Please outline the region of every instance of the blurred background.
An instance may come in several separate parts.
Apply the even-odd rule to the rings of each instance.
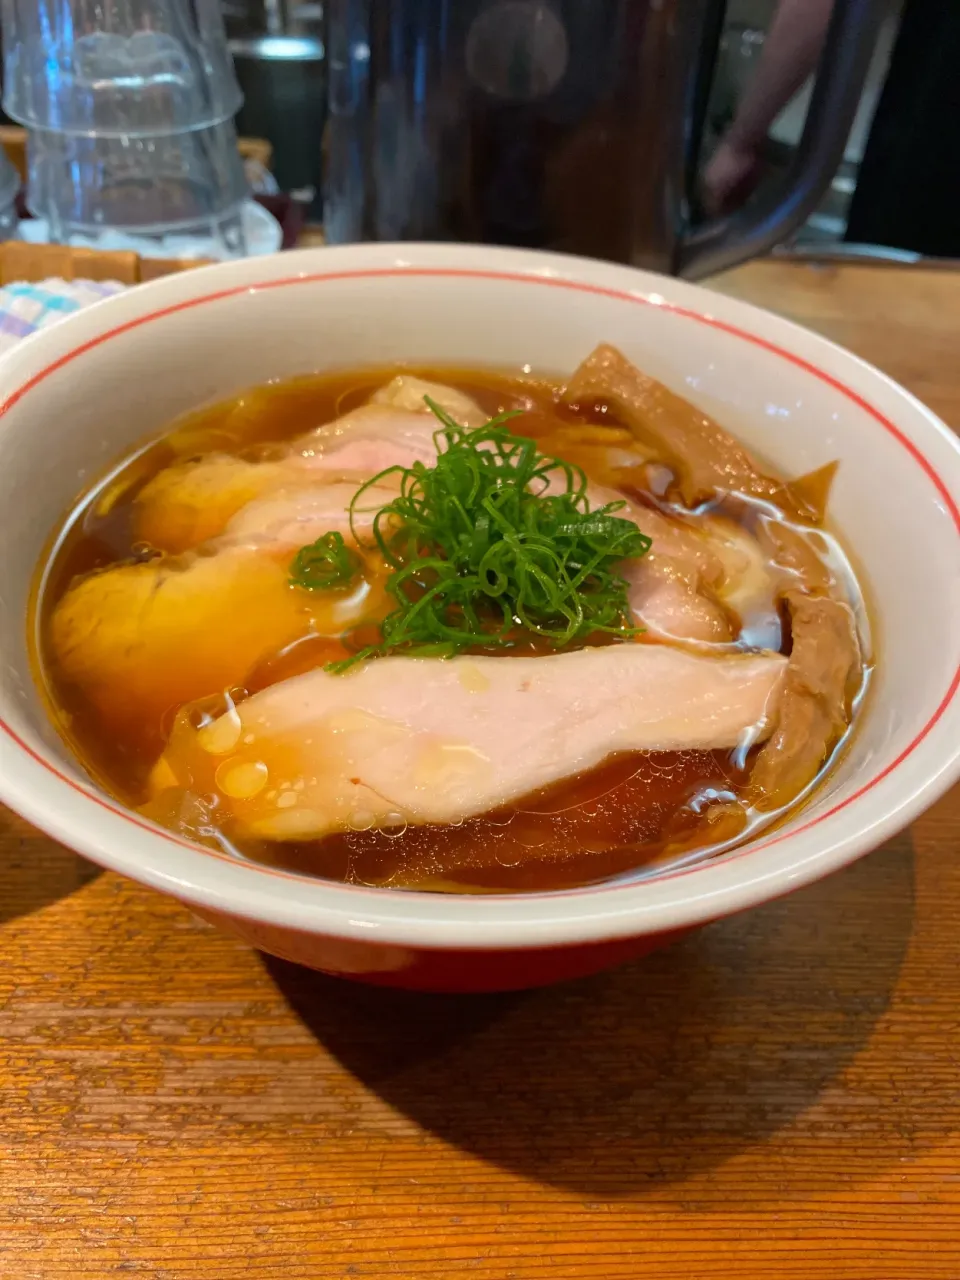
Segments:
[[[938,100],[926,101],[903,10],[956,11],[951,0],[711,0],[260,0],[2,0],[5,124],[28,129],[26,148],[8,128],[6,140],[22,179],[3,234],[107,246],[147,243],[163,255],[227,257],[288,246],[309,228],[333,242],[375,238],[447,238],[554,247],[697,276],[768,249],[894,257],[955,256],[951,237],[903,231],[900,218],[857,216],[857,191],[869,215],[892,183],[902,204],[917,183],[890,160],[890,135],[904,134],[922,164],[924,148],[950,153],[956,118],[936,140]],[[146,91],[124,61],[133,41],[167,29],[172,51],[182,20],[186,50],[210,81],[206,115],[166,100],[156,78]],[[89,39],[101,54],[107,37],[122,41],[97,70],[122,85],[105,107],[78,109],[66,96],[81,93],[80,60],[70,46]],[[958,20],[930,33],[929,73],[954,79]],[[43,101],[24,87],[58,59],[60,68]],[[245,149],[243,173],[232,164],[238,138],[264,142]],[[901,65],[896,94],[887,87],[895,51]],[[29,61],[30,41],[56,43]],[[11,191],[0,173],[0,205]],[[229,55],[219,66],[218,41]]]
[[[837,248],[841,246],[867,140],[888,68],[902,13],[902,0],[896,0],[884,14],[852,127],[844,149],[844,158],[818,206],[789,239],[797,247]],[[710,155],[734,120],[760,59],[778,0],[729,0],[710,97],[703,154]],[[787,169],[803,128],[810,100],[809,80],[774,118],[763,149],[763,182],[770,182]]]
[[[845,144],[842,160],[816,208],[787,240],[798,248],[841,248],[847,228],[848,214],[868,136],[886,78],[903,10],[903,0],[894,0],[883,14],[856,113]],[[704,165],[734,120],[756,70],[765,45],[766,36],[778,6],[778,0],[729,0],[709,101],[704,150]],[[759,181],[770,182],[787,170],[802,132],[810,100],[810,83],[808,79],[775,116],[762,150],[763,171]]]

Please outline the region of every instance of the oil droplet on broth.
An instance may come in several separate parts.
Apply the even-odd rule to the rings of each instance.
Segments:
[[[375,815],[372,811],[360,809],[355,811],[348,816],[348,825],[351,830],[356,831],[368,831],[374,826],[376,819]]]
[[[204,751],[212,755],[225,755],[234,750],[240,739],[242,728],[241,716],[231,699],[228,708],[221,716],[203,725],[197,732],[197,745]]]
[[[491,766],[490,758],[470,744],[444,743],[430,743],[422,749],[413,768],[414,785],[418,789],[447,785],[459,778],[465,778],[488,772]]]
[[[266,764],[260,761],[252,762],[238,762],[229,759],[218,767],[215,778],[218,787],[227,797],[237,800],[249,800],[258,795],[267,785],[269,774]]]

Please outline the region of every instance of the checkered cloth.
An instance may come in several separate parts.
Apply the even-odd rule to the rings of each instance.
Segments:
[[[0,289],[0,354],[37,330],[58,322],[67,315],[103,298],[121,291],[126,287],[117,281],[104,281],[47,279],[39,283],[14,283]]]

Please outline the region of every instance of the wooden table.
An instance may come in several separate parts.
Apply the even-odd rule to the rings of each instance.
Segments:
[[[203,925],[175,903],[88,865],[8,814],[0,816],[0,1278],[13,1280],[136,1274],[161,1280],[362,1277],[737,1280],[957,1280],[960,1259],[960,797],[956,792],[877,854],[790,899],[713,926],[640,964],[557,989],[505,997],[453,999],[404,996],[333,981],[260,956]],[[960,424],[960,275],[886,267],[818,267],[764,262],[727,275],[717,285],[814,325],[883,367]]]

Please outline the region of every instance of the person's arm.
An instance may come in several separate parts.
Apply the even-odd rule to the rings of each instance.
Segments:
[[[705,201],[712,213],[722,209],[729,199],[756,176],[762,145],[774,120],[816,67],[835,0],[781,0],[766,38],[758,64],[731,125],[706,168],[703,181]]]

